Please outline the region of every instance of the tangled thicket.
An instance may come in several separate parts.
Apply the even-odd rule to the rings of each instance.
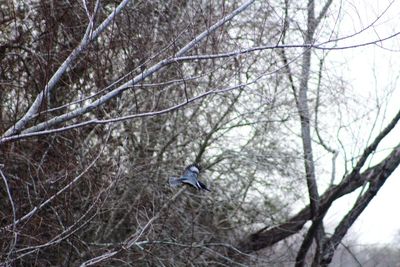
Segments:
[[[269,190],[273,179],[289,176],[295,172],[294,152],[283,146],[276,125],[285,120],[290,109],[284,98],[274,100],[274,89],[261,88],[251,92],[236,91],[213,95],[174,112],[154,117],[146,117],[115,124],[92,126],[48,136],[41,136],[2,145],[2,168],[16,206],[16,219],[33,212],[16,226],[18,235],[14,241],[12,213],[5,188],[1,189],[1,227],[10,227],[2,231],[2,261],[13,260],[19,265],[76,265],[116,247],[122,247],[128,237],[137,238],[135,245],[120,252],[117,257],[109,262],[118,265],[126,261],[133,265],[215,264],[229,260],[223,255],[236,254],[233,244],[243,235],[243,230],[266,220],[280,220],[288,210],[285,206],[289,201],[283,201],[277,196],[266,196],[263,190]],[[42,113],[34,120],[41,121],[56,116],[83,102],[72,103],[87,96],[99,94],[134,76],[162,56],[174,54],[179,48],[232,7],[181,1],[147,1],[128,5],[127,9],[67,72],[48,101],[41,103]],[[1,8],[3,17],[1,29],[1,133],[10,127],[26,110],[60,64],[79,43],[86,26],[83,22],[88,19],[81,3],[66,1],[40,1],[28,4],[3,3]],[[155,75],[85,117],[101,119],[163,109],[210,89],[244,81],[258,72],[256,62],[265,60],[252,56],[243,61],[232,60],[200,62],[194,66],[183,63],[174,64],[161,74]],[[185,165],[194,161],[199,162],[206,168],[202,176],[212,188],[212,194],[205,194],[186,189],[172,202],[171,198],[176,192],[168,187],[166,182],[169,176],[181,174]],[[195,54],[216,53],[223,47],[221,40],[228,38],[231,33],[222,28],[196,48]],[[111,2],[104,2],[100,9],[99,21],[116,6]],[[283,179],[277,183],[285,190],[290,190],[291,185]],[[234,38],[223,46],[234,48]],[[245,128],[249,135],[241,136],[241,128]],[[268,105],[264,104],[267,92],[270,100]],[[249,103],[258,105],[258,109],[250,108]],[[157,219],[146,226],[155,215]]]
[[[239,4],[213,1],[153,0],[128,3],[111,21],[108,27],[79,51],[79,55],[62,73],[61,78],[56,76],[62,65],[86,41],[96,34],[95,30],[117,8],[117,1],[37,1],[0,3],[0,171],[2,183],[0,190],[0,264],[20,266],[85,266],[89,265],[142,266],[285,266],[290,262],[302,266],[307,263],[329,264],[335,250],[349,228],[400,162],[399,145],[380,163],[371,167],[366,163],[381,141],[394,127],[400,118],[399,113],[360,155],[340,181],[333,179],[327,186],[322,178],[330,169],[307,157],[312,154],[311,141],[315,151],[337,156],[337,151],[328,147],[334,138],[321,124],[331,126],[329,112],[346,104],[347,99],[344,82],[325,67],[326,51],[311,51],[310,42],[316,33],[331,38],[335,27],[318,29],[321,21],[330,19],[329,8],[332,1],[327,0],[318,17],[314,15],[314,0],[307,3],[255,2],[245,13],[214,28],[215,23],[236,9]],[[322,220],[334,201],[367,184],[369,185],[330,236],[324,232]],[[180,175],[185,166],[194,162],[200,163],[204,170],[200,175],[213,192],[199,192],[191,188],[169,188],[168,177]],[[58,81],[39,103],[38,111],[23,121],[40,95],[50,87],[53,78]],[[308,191],[309,205],[298,211],[298,200],[304,201]],[[192,40],[197,41],[188,54],[180,53]],[[119,93],[102,101],[118,88],[123,88]],[[285,43],[306,44],[285,48]],[[205,37],[200,42],[197,38],[202,31]],[[303,227],[309,221],[313,222],[311,228]],[[339,120],[339,128],[345,124]]]

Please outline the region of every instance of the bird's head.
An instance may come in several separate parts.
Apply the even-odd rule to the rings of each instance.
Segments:
[[[189,165],[185,168],[188,170],[197,174],[199,174],[202,168],[201,167],[198,163],[194,163]]]

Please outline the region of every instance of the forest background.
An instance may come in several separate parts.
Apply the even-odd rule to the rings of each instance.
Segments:
[[[400,262],[398,200],[400,151],[398,122],[400,118],[398,81],[399,23],[400,2],[392,1],[258,1],[190,1],[180,0],[158,1],[84,1],[0,1],[0,198],[0,265],[9,266],[325,266],[394,266]],[[168,177],[181,174],[186,165],[195,162],[204,166],[200,178],[212,189],[211,194],[184,187],[175,190],[167,185]]]

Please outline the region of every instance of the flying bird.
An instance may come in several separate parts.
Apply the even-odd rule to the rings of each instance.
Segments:
[[[191,164],[185,168],[185,170],[183,174],[180,178],[175,177],[171,177],[169,178],[169,182],[170,186],[175,187],[177,187],[181,185],[186,184],[195,188],[199,190],[205,190],[210,192],[210,191],[206,186],[205,184],[198,180],[198,177],[201,170],[201,166],[195,163]]]

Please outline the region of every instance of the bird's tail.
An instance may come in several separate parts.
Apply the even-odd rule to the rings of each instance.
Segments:
[[[182,183],[182,182],[180,178],[174,177],[170,177],[169,180],[169,185],[172,187],[177,187],[183,184]]]

